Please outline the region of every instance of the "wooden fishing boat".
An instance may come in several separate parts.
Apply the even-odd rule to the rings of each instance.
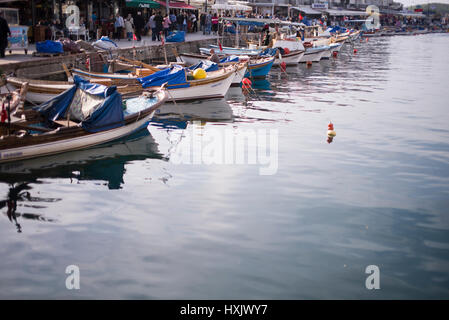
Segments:
[[[35,105],[43,103],[55,97],[73,86],[73,82],[29,79],[14,77],[7,77],[6,87],[2,87],[2,92],[5,92],[20,89],[25,83],[28,86],[25,95],[25,100]],[[118,92],[122,94],[128,94],[134,92],[137,94],[142,91],[140,86],[131,86],[127,83],[122,84],[120,85],[118,81],[113,81],[109,79],[97,78],[99,79],[91,79],[91,82],[106,85],[106,86],[117,85]]]
[[[237,65],[226,66],[216,71],[208,72],[206,78],[203,79],[193,80],[188,79],[188,72],[186,68],[179,66],[173,66],[169,69],[166,69],[152,75],[143,78],[139,78],[138,80],[143,88],[152,88],[161,84],[167,82],[166,86],[169,96],[169,101],[193,100],[215,98],[223,98],[230,87],[233,80],[238,69]]]
[[[303,56],[300,61],[300,63],[305,63],[309,61],[315,62],[319,62],[324,54],[326,53],[326,51],[330,50],[330,46],[320,46],[318,47],[307,47],[305,52]]]
[[[30,110],[24,110],[20,118],[26,118],[16,122],[0,122],[0,129],[3,134],[0,138],[0,163],[44,156],[92,147],[124,137],[148,125],[154,113],[167,99],[167,91],[162,87],[158,87],[157,90],[146,91],[139,97],[127,100],[123,111],[122,98],[115,87],[108,87],[89,83],[81,79],[75,79],[75,84],[69,89],[45,103]]]
[[[60,94],[73,86],[73,84],[66,81],[53,81],[41,80],[29,79],[14,77],[7,77],[6,87],[10,90],[15,90],[22,87],[23,83],[28,83],[28,89],[26,93],[26,100],[34,104],[40,104],[49,100]],[[2,89],[2,93],[6,91]]]
[[[305,50],[301,51],[297,50],[298,51],[291,51],[288,53],[281,54],[280,58],[278,53],[275,60],[273,64],[273,66],[280,66],[280,65],[283,61],[287,66],[292,65],[297,65],[303,56],[305,52]]]
[[[256,59],[251,59],[248,65],[248,68],[245,77],[249,78],[258,79],[264,79],[268,74],[272,67],[275,60],[275,59],[274,55],[270,57],[264,57]]]
[[[205,61],[209,61],[209,55],[190,53],[181,53],[176,56],[177,62],[183,63],[184,65],[189,66],[195,65],[201,62]],[[231,84],[232,87],[239,86],[247,70],[247,63],[248,59],[239,59],[239,62],[220,63],[219,66],[227,66],[237,64],[237,69],[234,78]]]

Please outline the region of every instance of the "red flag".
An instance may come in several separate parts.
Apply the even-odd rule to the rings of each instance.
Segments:
[[[5,122],[7,118],[7,111],[6,111],[4,103],[3,103],[2,107],[0,120],[1,122]]]
[[[133,35],[133,40],[136,41],[137,41],[136,35],[134,33]]]

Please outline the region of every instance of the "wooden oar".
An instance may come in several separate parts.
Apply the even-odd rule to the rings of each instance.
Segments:
[[[137,66],[143,67],[150,70],[154,72],[157,72],[161,70],[157,68],[143,62],[129,59],[125,58],[121,56],[118,58],[124,61],[128,62]]]

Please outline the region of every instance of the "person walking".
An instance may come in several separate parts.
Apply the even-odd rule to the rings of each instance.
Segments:
[[[217,14],[215,13],[211,19],[212,26],[212,30],[214,34],[218,34],[218,26],[219,20]]]
[[[154,18],[154,20],[156,24],[156,32],[157,40],[160,41],[161,41],[161,33],[163,29],[163,18],[160,11],[158,11],[158,12]]]
[[[172,12],[170,15],[171,29],[173,32],[177,27],[177,19],[176,15]]]
[[[190,18],[192,25],[192,32],[196,33],[198,31],[197,24],[197,18],[195,14],[196,13],[192,13],[190,17]]]
[[[123,16],[122,18],[118,12],[116,15],[115,23],[114,24],[116,36],[114,37],[118,40],[122,39],[121,38],[123,33],[124,21]]]
[[[8,44],[8,35],[11,36],[11,32],[9,28],[8,24],[5,18],[4,17],[4,11],[0,11],[0,58],[5,58],[5,50]]]
[[[164,17],[163,23],[164,37],[167,38],[169,34],[170,27],[171,23],[170,18],[166,13],[165,19]]]
[[[200,18],[200,28],[203,33],[204,36],[205,34],[205,21],[206,15],[203,13],[201,13]]]
[[[156,41],[157,36],[156,35],[156,29],[155,14],[153,13],[150,18],[147,25],[151,30],[152,32],[152,41]]]
[[[142,31],[145,25],[144,19],[142,16],[141,11],[138,11],[136,16],[134,19],[134,24],[137,41],[141,41]]]
[[[182,29],[186,34],[188,30],[187,23],[188,25],[188,18],[186,13],[183,13],[183,29]]]
[[[134,25],[133,21],[134,21],[131,15],[132,14],[128,14],[127,18],[125,20],[125,28],[128,41],[130,41],[133,39],[134,29]]]
[[[206,31],[205,35],[206,34],[210,35],[211,33],[212,17],[210,13],[211,12],[208,12],[205,19],[205,27]]]
[[[183,30],[183,16],[182,12],[179,12],[179,13],[177,17],[178,30],[181,31]]]

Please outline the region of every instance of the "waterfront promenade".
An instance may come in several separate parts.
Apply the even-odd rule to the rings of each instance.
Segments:
[[[6,51],[6,57],[0,60],[0,66],[12,63],[30,61],[34,59],[42,59],[42,57],[35,57],[31,54],[37,50],[35,44],[30,44],[28,48],[28,53],[29,54],[25,55],[23,50],[14,50],[10,55],[9,51]],[[119,41],[115,41],[119,47],[119,48],[123,49],[135,47],[148,46],[154,46],[161,45],[161,41],[152,41],[150,36],[142,36],[142,41],[128,41],[127,39],[123,39]],[[212,39],[214,39],[218,36],[212,35],[203,35],[201,31],[196,33],[190,33],[186,34],[185,42],[190,42],[194,41]]]

